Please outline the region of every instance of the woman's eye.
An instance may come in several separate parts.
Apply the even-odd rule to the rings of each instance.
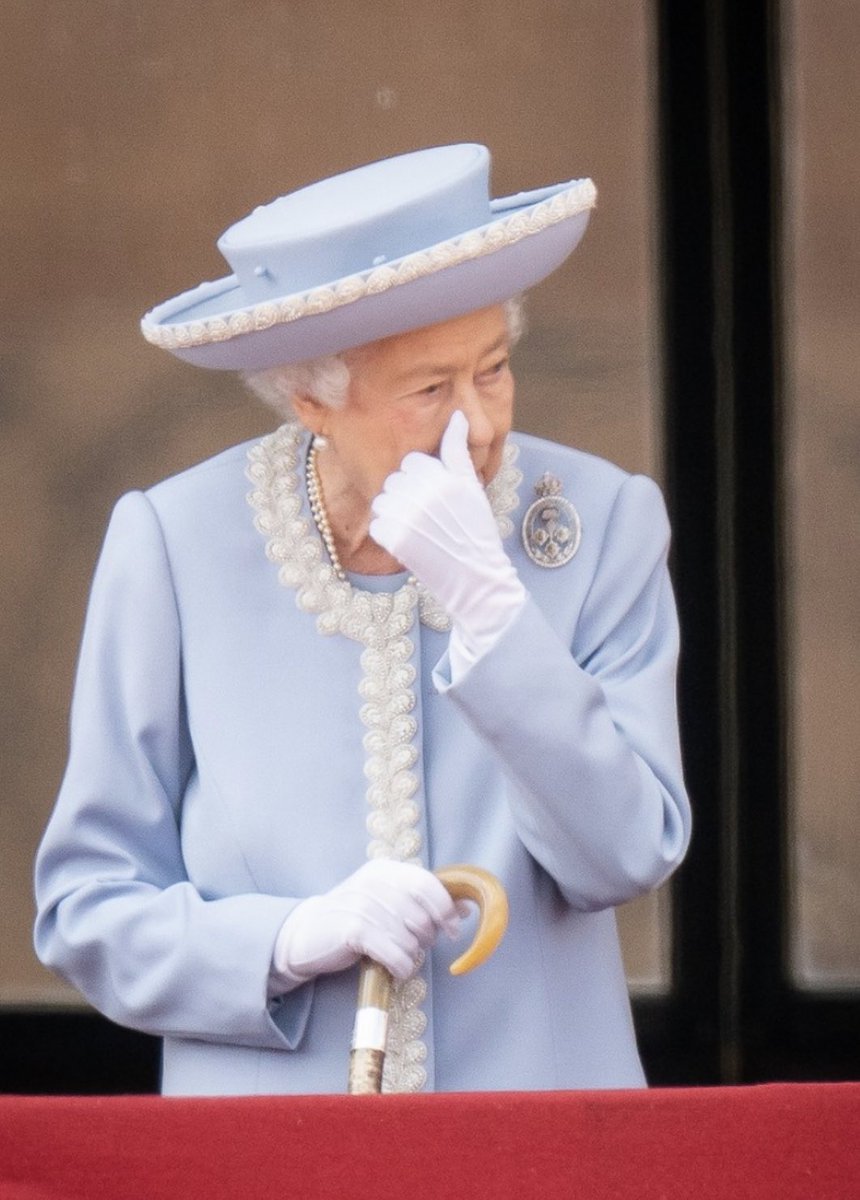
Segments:
[[[508,356],[491,365],[483,374],[485,378],[494,379],[501,375],[505,370],[509,363]]]

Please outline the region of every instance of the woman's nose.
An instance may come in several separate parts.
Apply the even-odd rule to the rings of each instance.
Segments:
[[[463,411],[469,423],[469,430],[468,443],[470,448],[479,448],[489,445],[494,439],[495,431],[482,398],[474,388],[466,387],[458,397],[457,406]]]

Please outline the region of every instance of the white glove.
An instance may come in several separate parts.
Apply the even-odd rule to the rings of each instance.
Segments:
[[[305,899],[294,908],[281,927],[274,947],[270,992],[287,991],[317,975],[345,970],[366,955],[383,965],[397,979],[406,979],[414,972],[423,952],[434,943],[440,930],[455,938],[460,926],[460,914],[454,901],[437,877],[421,866],[389,860],[371,860],[327,893]]]
[[[386,479],[382,493],[372,502],[373,519],[369,534],[411,572],[443,604],[455,623],[450,649],[453,674],[456,656],[466,669],[495,643],[523,606],[527,594],[502,545],[497,523],[468,451],[468,422],[462,411],[454,411],[441,441],[439,458],[418,452],[409,453],[398,470]]]

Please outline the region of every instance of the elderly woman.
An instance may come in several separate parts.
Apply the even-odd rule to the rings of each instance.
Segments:
[[[69,767],[37,861],[37,952],[113,1020],[163,1036],[163,1091],[173,1094],[343,1091],[360,956],[375,958],[396,978],[383,1086],[394,1091],[624,1087],[643,1084],[612,909],[661,883],[682,859],[690,832],[675,714],[676,619],[666,565],[668,526],[657,486],[583,453],[511,432],[514,386],[509,357],[521,325],[517,295],[561,265],[582,237],[595,194],[588,179],[490,202],[485,148],[461,145],[417,152],[334,177],[257,209],[218,242],[235,273],[164,303],[143,320],[148,339],[203,367],[239,370],[286,422],[258,444],[237,447],[116,505],[93,584],[75,691]],[[510,928],[497,954],[476,972],[456,981],[448,973],[464,916],[431,868],[469,861],[495,872],[509,892]]]

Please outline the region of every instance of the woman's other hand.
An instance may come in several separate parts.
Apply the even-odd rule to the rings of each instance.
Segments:
[[[429,871],[417,865],[388,860],[371,860],[327,893],[304,900],[295,907],[280,929],[274,949],[272,983],[277,991],[286,991],[320,974],[337,972],[348,968],[365,955],[380,963],[397,979],[407,979],[415,970],[424,952],[434,943],[440,931],[456,937],[460,923],[458,908],[440,881]]]

